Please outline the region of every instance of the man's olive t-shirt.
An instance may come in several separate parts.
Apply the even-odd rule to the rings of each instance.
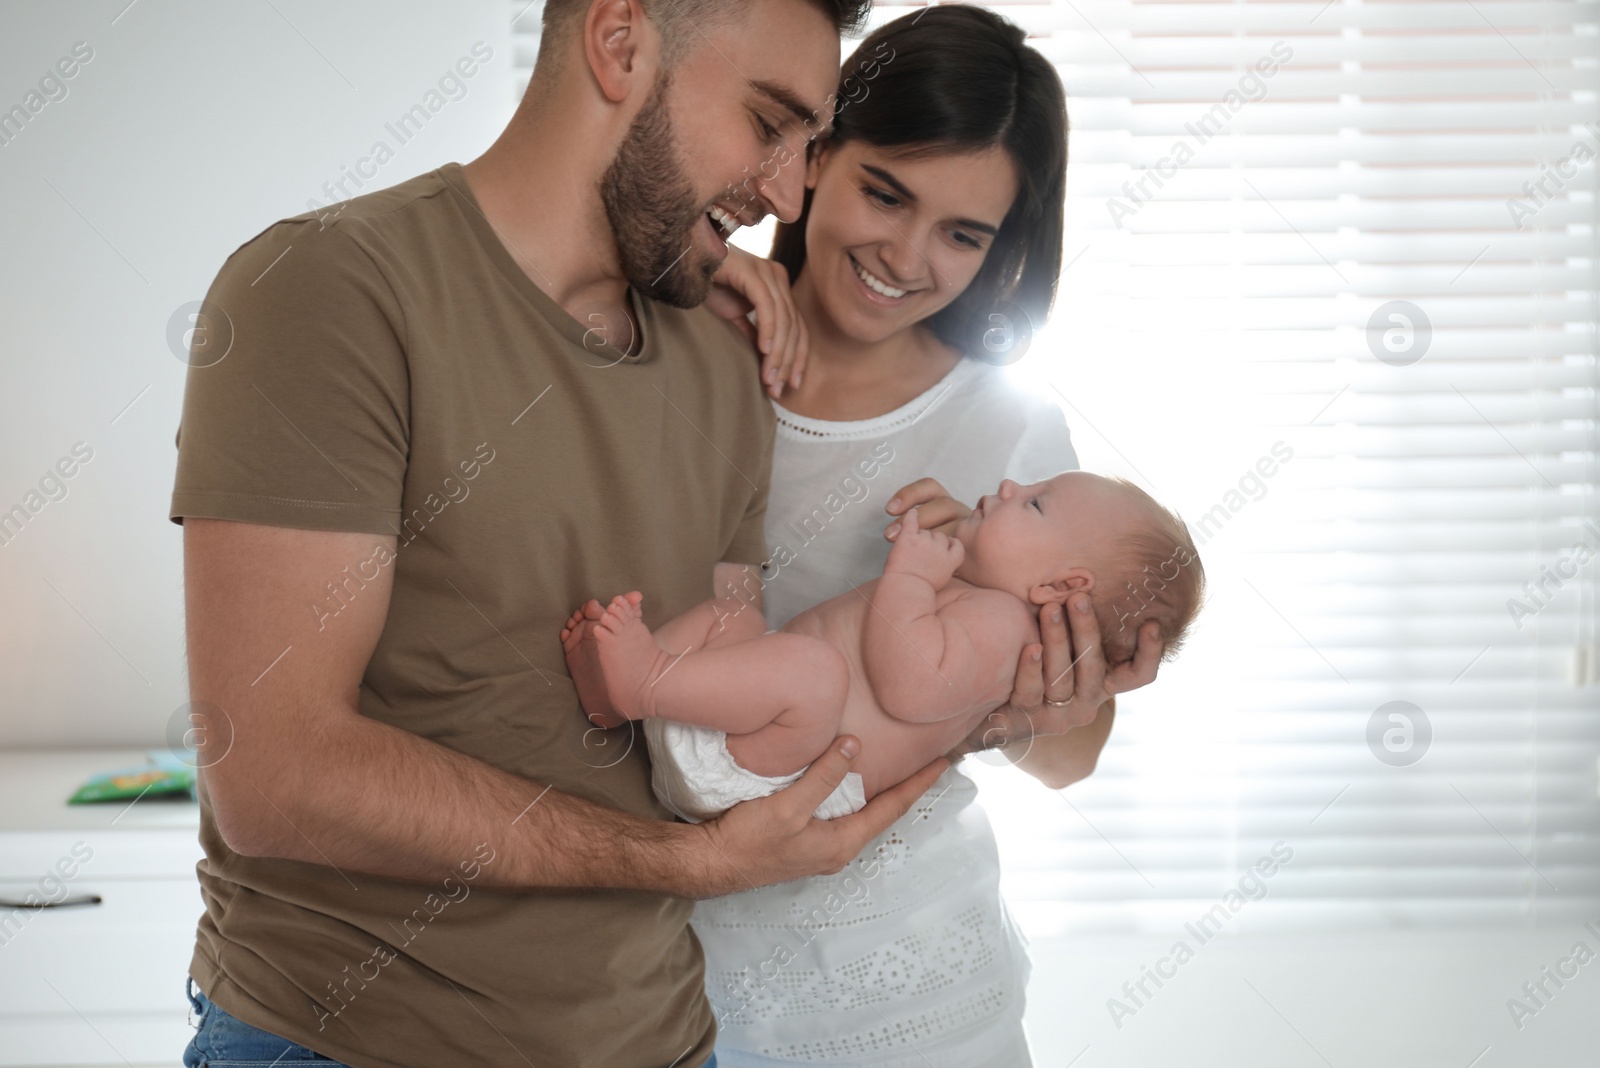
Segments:
[[[213,517],[287,527],[397,535],[393,559],[377,554],[334,576],[307,615],[327,628],[379,567],[393,568],[392,606],[359,691],[359,712],[523,777],[646,818],[671,819],[651,793],[647,751],[613,731],[601,745],[581,713],[558,640],[561,624],[582,601],[639,589],[652,627],[708,597],[715,562],[760,563],[774,424],[747,343],[707,311],[673,309],[630,292],[640,334],[625,359],[549,298],[518,265],[478,207],[457,163],[323,212],[279,221],[232,253],[210,289],[187,381],[171,517]],[[688,925],[692,901],[655,893],[601,889],[504,891],[475,885],[467,874],[494,862],[483,835],[464,829],[459,859],[431,883],[403,882],[296,861],[235,855],[220,837],[202,780],[200,881],[205,904],[191,970],[201,989],[230,1014],[358,1068],[435,1068],[442,1065],[637,1068],[700,1065],[710,1056],[715,1026],[702,990],[704,960]],[[371,789],[405,791],[380,770]],[[536,268],[538,249],[518,249]]]

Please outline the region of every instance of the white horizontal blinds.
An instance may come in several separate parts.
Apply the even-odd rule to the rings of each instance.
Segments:
[[[1600,691],[1594,673],[1597,569],[1575,545],[1600,549],[1597,467],[1595,169],[1600,7],[1593,3],[1062,3],[1008,9],[1063,72],[1072,120],[1066,273],[1056,315],[1020,368],[1040,389],[1060,389],[1085,465],[1130,475],[1184,513],[1200,544],[1212,591],[1193,644],[1153,688],[1128,696],[1098,773],[1059,799],[1013,775],[980,770],[1016,907],[1031,930],[1124,927],[1174,933],[1210,908],[1279,840],[1293,853],[1227,921],[1230,927],[1570,923],[1600,908]],[[1528,597],[1544,567],[1573,572]]]

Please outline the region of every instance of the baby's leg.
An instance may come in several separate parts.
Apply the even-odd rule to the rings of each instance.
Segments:
[[[834,736],[848,685],[848,672],[841,654],[823,641],[804,635],[779,633],[675,655],[663,651],[643,623],[636,601],[617,597],[590,632],[611,705],[629,719],[657,717],[723,730],[730,735],[730,751],[738,759],[744,754],[761,765],[739,763],[758,774],[787,774],[806,764]],[[757,734],[760,738],[740,739],[734,736]],[[790,765],[771,771],[776,762]]]
[[[764,635],[767,629],[763,613],[752,604],[736,597],[721,597],[708,600],[690,609],[654,630],[655,641],[665,650],[674,654],[714,646],[731,644]]]
[[[749,603],[732,597],[710,599],[663,624],[652,635],[656,647],[673,656],[715,645],[731,644],[765,634],[765,621],[761,612]],[[606,608],[593,598],[573,613],[559,633],[567,661],[582,707],[591,722],[605,729],[620,726],[630,718],[614,707],[592,633],[606,614]],[[613,603],[638,608],[644,597],[639,591],[613,597]]]

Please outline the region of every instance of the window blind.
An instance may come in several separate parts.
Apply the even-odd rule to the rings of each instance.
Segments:
[[[1597,466],[1595,172],[1600,6],[1584,3],[1067,2],[1004,6],[1062,71],[1072,122],[1067,251],[1058,310],[1016,372],[1061,401],[1086,464],[1136,479],[1186,517],[1208,571],[1211,591],[1194,642],[1151,688],[1127,695],[1097,774],[1057,795],[997,767],[976,769],[1001,841],[1008,895],[1030,931],[1111,930],[1257,929],[1577,924],[1600,905],[1600,687],[1596,686]]]
[[[1153,686],[1123,697],[1111,742],[1090,780],[1055,792],[1011,770],[968,759],[1001,842],[1007,896],[1030,935],[1079,930],[1281,929],[1578,923],[1600,909],[1600,655],[1595,624],[1598,565],[1596,155],[1600,153],[1600,3],[1582,2],[1353,2],[1048,0],[990,5],[1021,25],[1063,74],[1072,121],[1061,299],[1012,373],[1063,407],[1085,467],[1135,479],[1188,520],[1208,572],[1210,594],[1191,644]],[[536,52],[539,6],[512,5],[521,91]],[[871,26],[916,8],[879,6]]]

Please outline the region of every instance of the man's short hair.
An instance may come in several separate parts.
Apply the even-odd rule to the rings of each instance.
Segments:
[[[696,44],[704,40],[702,35],[708,28],[725,24],[749,9],[748,5],[737,0],[641,0],[647,15],[663,38],[664,66],[670,67]],[[571,38],[583,22],[593,0],[546,0],[542,18],[542,36],[535,74],[546,68],[552,72],[559,68],[562,54]],[[870,12],[872,0],[806,0],[825,14],[837,32],[843,35],[858,32]]]

